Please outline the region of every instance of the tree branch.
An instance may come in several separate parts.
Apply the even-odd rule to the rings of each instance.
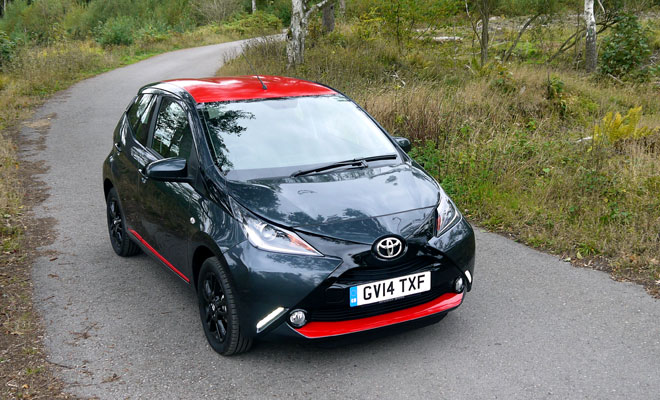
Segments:
[[[542,15],[542,13],[538,13],[529,19],[527,21],[523,26],[519,32],[517,37],[511,46],[505,53],[503,60],[504,62],[508,61],[508,60],[519,41],[524,32],[525,32],[532,22]]]
[[[324,0],[316,4],[309,8],[310,9],[306,12],[305,13],[305,19],[306,19],[314,12],[325,6],[325,5],[334,0]]]
[[[555,59],[559,55],[572,48],[577,44],[577,36],[584,32],[586,30],[582,27],[580,30],[572,34],[560,47],[555,54],[552,55],[547,61],[548,63]],[[597,32],[598,35],[610,27],[616,24],[616,20],[607,20],[597,24],[601,28]],[[574,42],[570,43],[572,39]]]
[[[473,20],[470,15],[469,11],[468,2],[469,1],[465,0],[465,7],[467,15],[474,33],[478,40],[480,44],[480,47],[482,47],[482,42],[481,37],[478,32],[477,29],[477,28]]]

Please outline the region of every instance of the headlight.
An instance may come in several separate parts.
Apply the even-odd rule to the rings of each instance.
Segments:
[[[443,191],[440,202],[436,210],[437,214],[436,225],[436,236],[440,236],[445,232],[457,221],[459,214],[452,202],[447,195]]]
[[[281,253],[292,254],[318,256],[323,255],[307,243],[296,234],[287,230],[271,225],[261,220],[239,205],[232,199],[231,202],[232,208],[236,217],[242,224],[243,229],[250,243],[255,247],[263,250]]]

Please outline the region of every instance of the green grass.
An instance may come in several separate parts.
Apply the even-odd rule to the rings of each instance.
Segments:
[[[312,33],[303,65],[293,69],[286,69],[283,43],[272,43],[253,47],[247,54],[260,73],[289,75],[327,83],[346,93],[367,109],[390,133],[411,138],[416,143],[411,155],[437,178],[469,218],[480,225],[494,231],[512,233],[523,242],[583,263],[605,259],[617,278],[640,281],[657,292],[660,275],[660,115],[659,88],[651,82],[621,84],[606,77],[589,77],[570,68],[573,54],[560,57],[551,66],[541,63],[560,44],[561,34],[544,35],[531,31],[513,62],[503,65],[496,62],[482,68],[470,58],[470,41],[440,44],[427,41],[410,42],[402,51],[389,39],[357,24],[339,25],[337,31],[325,36]],[[593,135],[595,126],[610,111],[624,114],[638,105],[643,109],[639,125],[656,129],[656,133],[642,140],[625,140],[612,144],[579,140]],[[217,72],[221,75],[243,74],[249,70],[243,58],[231,61]],[[543,36],[543,43],[534,40]]]

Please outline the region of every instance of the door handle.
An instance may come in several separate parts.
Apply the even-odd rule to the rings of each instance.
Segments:
[[[118,142],[116,143],[114,143],[114,147],[119,154],[122,150],[121,144]]]

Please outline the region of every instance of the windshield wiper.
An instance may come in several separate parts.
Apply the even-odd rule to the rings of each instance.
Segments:
[[[300,176],[333,169],[346,166],[353,166],[359,168],[363,168],[367,167],[367,162],[385,160],[394,159],[398,158],[396,154],[390,154],[386,155],[374,156],[369,157],[361,158],[330,163],[322,166],[311,169],[305,170],[300,170],[292,174],[291,177],[296,177]]]

